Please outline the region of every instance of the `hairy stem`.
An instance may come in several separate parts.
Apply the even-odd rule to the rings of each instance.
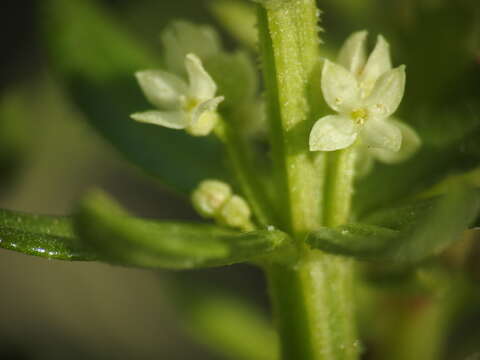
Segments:
[[[267,271],[275,321],[280,337],[282,359],[289,360],[350,360],[357,359],[360,345],[356,337],[355,322],[355,316],[352,304],[353,274],[350,266],[345,266],[345,260],[317,252],[311,252],[294,266],[278,265],[271,265]]]
[[[284,228],[296,238],[297,251],[291,263],[269,264],[266,268],[276,325],[280,334],[282,359],[287,360],[355,360],[358,356],[358,344],[356,337],[352,289],[353,285],[353,269],[350,261],[311,250],[303,242],[305,234],[320,227],[325,219],[330,226],[345,222],[349,216],[353,175],[353,160],[349,151],[330,155],[327,164],[324,156],[310,153],[308,147],[308,138],[315,119],[311,103],[314,92],[312,82],[321,80],[312,78],[319,58],[318,45],[318,11],[314,0],[263,0],[258,12],[260,44],[267,96],[272,152],[274,160],[277,190]],[[324,200],[324,193],[329,196]]]
[[[308,152],[308,135],[314,121],[309,104],[309,92],[312,74],[318,60],[317,9],[313,0],[265,0],[259,10],[259,24],[260,42],[267,95],[271,135],[272,152],[276,169],[278,191],[285,227],[298,237],[302,237],[306,232],[319,226],[321,218],[322,177],[312,155]]]

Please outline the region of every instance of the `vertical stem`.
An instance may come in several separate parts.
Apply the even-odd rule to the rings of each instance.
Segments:
[[[271,265],[267,271],[275,321],[280,337],[282,360],[353,360],[358,358],[359,350],[359,343],[356,337],[355,320],[352,291],[353,287],[353,274],[349,265],[341,258],[330,256],[317,251],[308,253],[297,266]]]
[[[222,120],[221,124],[221,134],[219,137],[223,140],[235,177],[250,205],[259,223],[264,226],[273,225],[277,225],[277,220],[269,199],[264,190],[263,185],[255,172],[253,164],[246,141],[241,135],[242,133],[238,128],[236,121],[227,122]],[[232,114],[232,118],[236,115]]]
[[[314,0],[262,0],[258,11],[260,44],[267,95],[272,151],[276,173],[280,208],[283,212],[283,222],[285,229],[292,233],[297,242],[297,256],[292,264],[269,264],[266,268],[276,325],[280,336],[283,360],[353,360],[358,357],[352,289],[353,285],[352,263],[342,258],[330,256],[307,248],[303,241],[305,234],[321,226],[324,217],[331,225],[345,222],[349,215],[353,172],[353,162],[349,152],[343,152],[333,155],[326,167],[323,160],[324,156],[315,156],[308,150],[308,136],[315,119],[311,110],[312,80],[315,65],[318,60],[318,11]],[[327,205],[323,200],[325,185],[328,189]],[[331,176],[330,180],[325,180],[326,175]],[[324,209],[330,214],[321,214]],[[332,173],[325,173],[325,169]]]
[[[325,225],[333,227],[346,223],[349,219],[351,207],[351,201],[353,193],[354,172],[356,156],[356,152],[353,146],[349,148],[329,153],[327,159],[327,169],[329,176],[325,188],[325,207],[324,211],[325,217],[324,221]]]
[[[309,152],[308,145],[309,132],[313,124],[313,120],[308,101],[311,77],[318,58],[318,12],[314,0],[265,0],[259,10],[259,28],[261,49],[265,79],[272,139],[272,150],[279,187],[279,196],[282,196],[281,206],[284,210],[285,227],[298,237],[303,236],[306,232],[319,226],[320,222],[321,181],[322,177],[315,165],[314,158]]]

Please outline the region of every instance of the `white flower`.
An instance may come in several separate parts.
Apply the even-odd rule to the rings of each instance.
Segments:
[[[415,150],[419,144],[419,138],[411,128],[404,124],[389,118],[397,109],[403,97],[405,85],[405,69],[403,65],[392,69],[388,43],[379,35],[375,48],[367,59],[365,45],[367,34],[366,30],[352,34],[346,41],[339,54],[339,65],[326,60],[322,72],[322,92],[329,107],[336,111],[338,115],[328,115],[318,120],[314,125],[310,134],[309,145],[311,151],[331,151],[343,149],[350,146],[356,142],[367,148],[371,155],[384,162],[395,162],[404,158],[406,153],[412,154],[412,148],[400,150],[402,146],[402,137],[409,137],[409,144],[415,143]]]
[[[205,70],[199,58],[192,53],[185,56],[185,64],[189,80],[188,84],[182,79],[174,74],[158,70],[147,70],[136,73],[137,80],[148,100],[159,109],[134,114],[130,115],[134,120],[158,125],[173,129],[184,129],[193,136],[204,136],[209,134],[216,125],[218,118],[216,110],[219,103],[223,101],[224,97],[215,97],[217,87],[214,81]]]

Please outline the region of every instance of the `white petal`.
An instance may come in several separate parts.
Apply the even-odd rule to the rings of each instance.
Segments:
[[[138,71],[135,75],[144,93],[149,101],[154,105],[162,109],[174,109],[179,107],[181,101],[180,99],[181,95],[186,93],[187,89],[185,82],[175,75],[163,71],[155,70]]]
[[[200,59],[196,55],[192,54],[188,54],[185,59],[185,63],[189,78],[190,92],[190,96],[197,99],[202,100],[207,100],[213,98],[217,90],[216,84],[209,74],[205,70]]]
[[[223,97],[217,97],[202,103],[195,108],[191,113],[191,119],[186,129],[191,135],[198,136],[205,136],[209,134],[215,127],[217,123],[218,119],[218,115],[216,111],[217,107],[224,99]]]
[[[184,21],[175,21],[167,27],[165,31],[161,34],[161,39],[164,47],[164,51],[167,68],[171,71],[181,75],[185,74],[184,62],[185,56],[189,53],[194,53],[203,59],[213,56],[220,51],[220,42],[217,34],[213,29],[208,26],[200,26]]]
[[[330,107],[337,112],[346,113],[357,107],[359,102],[359,90],[358,83],[354,75],[342,66],[338,65],[327,60],[325,61],[322,72],[322,90],[325,100]]]
[[[392,69],[392,65],[390,55],[389,45],[383,37],[384,36],[378,35],[376,46],[370,55],[360,77],[360,85],[362,89],[364,96],[368,96],[369,93],[373,87],[378,78],[384,73]]]
[[[363,68],[365,64],[366,60],[366,40],[368,33],[367,31],[360,31],[354,33],[348,37],[341,49],[339,55],[338,59],[338,63],[343,66],[351,72],[357,76]]]
[[[354,123],[351,119],[338,115],[329,115],[318,120],[314,125],[310,133],[309,142],[310,151],[332,151],[345,148],[353,144],[357,137],[357,129]]]
[[[173,129],[184,129],[188,124],[188,119],[183,112],[179,111],[155,111],[151,110],[153,111],[149,111],[138,113],[131,114],[131,118],[137,121],[147,123],[158,125]]]
[[[369,148],[380,148],[398,152],[401,146],[402,137],[400,129],[393,123],[387,120],[381,119],[369,119],[364,125],[361,130],[360,135],[365,145]]]
[[[377,81],[369,97],[365,100],[365,104],[367,105],[369,112],[373,117],[382,118],[388,117],[396,111],[403,97],[405,88],[406,77],[405,70],[405,66],[402,65],[383,74]]]
[[[220,96],[203,102],[194,108],[191,114],[191,123],[195,123],[198,119],[204,112],[208,111],[215,112],[217,108],[220,103],[224,100],[224,97]]]
[[[406,160],[412,156],[419,148],[421,145],[421,140],[415,130],[408,125],[400,121],[394,119],[390,119],[386,120],[396,125],[400,129],[402,136],[402,141],[400,150],[397,152],[391,151],[384,149],[373,148],[369,150],[373,156],[380,161],[384,163],[391,164],[398,163]]]

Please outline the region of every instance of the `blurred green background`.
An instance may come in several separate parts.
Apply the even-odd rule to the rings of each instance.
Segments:
[[[186,297],[201,299],[205,292],[223,292],[245,298],[266,317],[268,313],[267,295],[262,274],[251,266],[237,266],[221,269],[179,273],[143,271],[93,263],[71,263],[38,259],[0,250],[0,359],[225,359],[221,351],[209,351],[202,338],[188,336],[196,330],[185,321]],[[43,9],[44,0],[3,0],[0,15],[0,164],[0,207],[49,214],[69,214],[85,191],[92,187],[102,187],[138,215],[168,219],[197,219],[187,202],[129,163],[88,125],[85,115],[72,101],[64,90],[61,77],[50,61],[43,28],[48,19]],[[367,28],[373,35],[381,31],[391,40],[395,63],[406,63],[409,70],[409,89],[402,109],[422,135],[433,132],[424,119],[418,103],[439,103],[438,113],[444,114],[443,106],[474,112],[480,108],[480,9],[476,0],[458,0],[452,10],[453,0],[329,1],[319,2],[325,12],[322,26],[328,30],[323,37],[328,51],[334,51],[351,31]],[[200,23],[210,23],[221,31],[223,25],[209,10],[212,0],[137,0],[96,0],[136,41],[154,54],[160,54],[159,33],[172,19],[188,19]],[[452,346],[452,359],[463,359],[465,355],[478,350],[480,307],[466,314],[467,320],[459,323],[452,336],[453,342],[463,344],[459,350]],[[424,140],[430,145],[454,140],[431,135]],[[238,44],[225,30],[221,36],[228,49]],[[72,47],[80,56],[89,49]],[[455,100],[463,95],[466,100],[459,104]],[[468,334],[458,342],[459,334]],[[445,126],[440,118],[437,127]]]

